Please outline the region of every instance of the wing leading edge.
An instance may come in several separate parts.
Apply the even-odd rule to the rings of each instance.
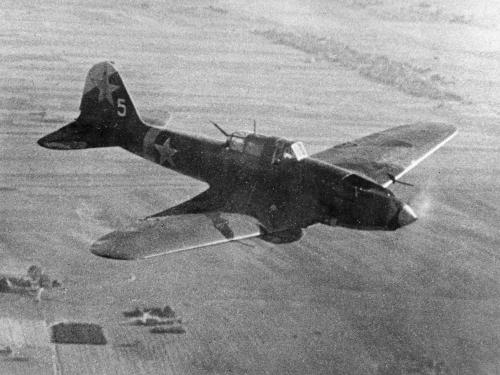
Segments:
[[[91,252],[101,257],[124,260],[143,259],[206,247],[255,237],[262,235],[261,228],[256,219],[245,215],[216,212],[208,212],[206,213],[173,215],[159,218],[146,220],[133,227],[112,232],[102,237],[91,246]]]
[[[457,132],[455,127],[447,124],[437,123],[417,123],[393,128],[335,146],[310,157],[348,169],[369,177],[384,187],[387,187],[412,169],[451,139]]]

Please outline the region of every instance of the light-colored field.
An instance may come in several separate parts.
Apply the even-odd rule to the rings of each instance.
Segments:
[[[498,21],[486,0],[470,6],[464,2],[442,1],[411,2],[350,0],[297,2],[196,1],[185,3],[170,1],[49,1],[3,1],[0,11],[0,273],[14,273],[38,262],[66,288],[52,291],[40,306],[24,295],[0,294],[0,318],[45,321],[77,320],[102,324],[108,339],[108,346],[57,345],[59,371],[64,374],[100,373],[179,374],[189,373],[404,374],[494,374],[500,372],[500,243],[499,238],[500,132],[499,128],[500,60]],[[171,112],[170,128],[213,137],[221,136],[207,121],[213,119],[229,131],[250,129],[255,118],[261,133],[303,140],[311,153],[356,137],[403,123],[431,120],[454,123],[460,135],[404,178],[418,187],[394,187],[395,193],[409,200],[422,220],[394,233],[359,232],[315,225],[300,242],[280,246],[254,240],[142,262],[122,262],[99,259],[88,252],[91,243],[111,229],[180,202],[204,189],[204,185],[116,149],[65,152],[42,149],[35,140],[76,117],[86,72],[93,63],[106,59],[115,61],[142,115],[161,119]],[[163,306],[169,304],[182,317],[186,334],[152,334],[143,327],[123,325],[122,312],[141,306]],[[0,368],[28,374],[40,358],[34,355],[21,364],[0,359]]]
[[[46,322],[38,320],[16,319],[12,316],[11,318],[0,318],[0,346],[2,350],[0,356],[0,373],[5,374],[23,374],[27,373],[40,374],[54,374],[58,367],[57,357],[54,345],[50,343]]]

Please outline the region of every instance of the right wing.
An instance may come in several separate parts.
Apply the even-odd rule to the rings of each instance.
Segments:
[[[117,230],[102,237],[91,246],[91,252],[96,255],[107,258],[126,260],[143,259],[210,246],[261,236],[263,232],[259,223],[256,219],[246,215],[225,213],[215,211],[195,214],[181,214],[162,217],[158,219],[150,219],[139,223],[135,226],[122,230]]]
[[[368,176],[382,186],[386,187],[395,182],[401,177],[442,146],[456,134],[456,128],[450,125],[438,123],[416,123],[392,128],[357,139],[351,142],[341,144],[311,156],[313,158],[351,170],[364,176]]]

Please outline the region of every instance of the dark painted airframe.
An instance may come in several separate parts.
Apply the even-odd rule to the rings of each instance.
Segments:
[[[209,184],[209,188],[199,195],[179,205],[153,215],[133,227],[118,230],[102,237],[93,244],[91,250],[96,255],[118,259],[132,259],[145,258],[253,237],[258,237],[275,242],[289,242],[301,238],[304,228],[316,223],[366,230],[395,230],[416,221],[417,217],[411,208],[396,198],[387,187],[452,138],[457,131],[453,126],[437,123],[419,123],[392,128],[354,141],[338,145],[309,157],[302,143],[251,133],[238,132],[227,135],[218,125],[214,124],[226,137],[224,142],[158,128],[148,125],[141,120],[117,71],[111,62],[101,62],[91,67],[86,80],[78,118],[62,128],[42,138],[38,142],[42,147],[64,150],[117,146],[156,163]]]

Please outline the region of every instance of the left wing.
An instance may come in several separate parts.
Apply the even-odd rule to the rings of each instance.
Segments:
[[[151,219],[139,222],[136,226],[122,230],[115,231],[102,237],[91,246],[91,252],[96,255],[108,258],[125,260],[142,259],[226,243],[259,236],[263,234],[257,220],[249,216],[238,214],[224,213],[215,211],[211,212],[192,214],[182,214],[162,217],[158,219]]]
[[[438,123],[417,123],[393,128],[380,132],[349,142],[338,145],[319,153],[312,155],[311,157],[348,169],[369,177],[382,186],[386,187],[393,183],[450,140],[456,133],[456,128],[450,125]]]
[[[204,191],[198,195],[173,207],[171,207],[161,212],[148,216],[146,219],[163,217],[168,216],[186,214],[192,214],[208,212],[221,210],[225,204],[229,199],[228,195],[224,191],[210,187],[210,188]]]

